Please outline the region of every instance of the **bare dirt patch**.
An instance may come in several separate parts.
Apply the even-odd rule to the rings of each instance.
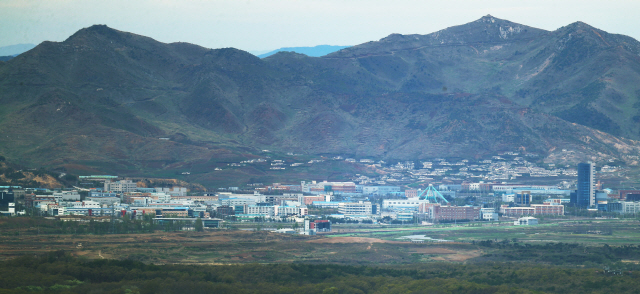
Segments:
[[[424,248],[416,248],[414,252],[410,252],[412,253],[431,254],[457,254],[458,252],[456,251],[444,248],[434,247],[426,247]]]
[[[334,237],[332,238],[325,238],[307,241],[309,243],[390,243],[401,244],[405,244],[408,242],[392,241],[375,238],[359,237]]]
[[[449,253],[432,253],[435,254],[442,254],[439,256],[434,257],[430,258],[433,260],[440,261],[450,261],[461,262],[465,261],[469,259],[478,257],[482,255],[482,252],[479,250],[473,250],[469,251],[455,252],[453,254]]]

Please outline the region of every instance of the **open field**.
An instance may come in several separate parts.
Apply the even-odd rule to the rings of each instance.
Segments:
[[[388,240],[396,240],[401,237],[411,235],[424,235],[431,238],[456,242],[468,242],[488,240],[500,241],[517,239],[518,242],[533,244],[555,243],[559,242],[568,243],[577,243],[589,245],[598,245],[607,244],[611,245],[640,244],[640,221],[633,220],[601,219],[597,220],[561,221],[533,226],[515,226],[505,223],[498,225],[492,225],[488,223],[475,223],[434,227],[424,226],[379,226],[375,227],[363,225],[333,225],[333,232],[326,236],[342,236],[373,237]]]
[[[603,245],[619,246],[640,244],[640,223],[636,220],[595,220],[591,221],[571,221],[535,226],[479,226],[473,224],[432,227],[348,225],[334,225],[334,232],[317,236],[279,234],[266,231],[234,230],[218,230],[199,233],[190,231],[178,232],[161,232],[142,234],[35,234],[33,230],[23,229],[20,235],[5,231],[0,238],[0,259],[4,260],[27,254],[37,254],[58,250],[69,252],[73,255],[93,259],[130,259],[157,264],[225,264],[248,263],[329,263],[366,265],[371,264],[407,264],[440,261],[468,262],[492,260],[517,260],[517,254],[523,245],[541,249],[549,244],[575,244],[576,248],[590,247],[599,248]],[[427,236],[425,243],[414,243],[402,238],[410,235]],[[626,264],[634,266],[639,258],[629,256],[612,259],[608,261],[626,260]],[[448,241],[446,242],[431,242],[428,238]],[[536,257],[529,260],[539,263],[541,259]],[[578,257],[572,263],[579,263]]]
[[[132,234],[54,234],[56,226],[48,229],[47,234],[39,234],[25,222],[21,228],[4,230],[0,236],[0,273],[7,278],[0,280],[0,290],[7,289],[19,292],[43,290],[85,293],[100,288],[102,293],[157,293],[164,289],[168,293],[237,293],[244,289],[251,293],[312,293],[403,293],[414,292],[449,293],[637,293],[640,274],[640,240],[637,220],[594,220],[590,221],[572,221],[528,227],[500,226],[480,226],[474,224],[428,227],[394,226],[336,225],[332,233],[315,236],[282,234],[261,230],[247,230],[252,224],[242,223],[243,230],[227,230],[163,232]],[[0,222],[6,228],[7,222],[26,220],[17,218]],[[408,236],[425,243],[410,242]],[[445,242],[429,242],[434,239],[449,240]],[[257,229],[267,224],[253,223]]]
[[[76,256],[81,256],[91,259],[131,259],[158,264],[176,263],[197,264],[271,263],[278,262],[335,263],[348,264],[403,264],[429,261],[431,256],[445,249],[461,253],[469,258],[480,256],[482,252],[470,244],[413,244],[409,242],[392,241],[375,238],[356,238],[348,237],[330,238],[319,236],[309,236],[280,234],[263,231],[214,231],[201,233],[190,232],[116,235],[46,235],[4,236],[0,237],[0,259],[8,259],[27,254],[35,254],[58,250],[64,250]],[[428,253],[421,253],[424,247],[433,247],[435,251]],[[443,255],[451,255],[450,251],[446,251]]]

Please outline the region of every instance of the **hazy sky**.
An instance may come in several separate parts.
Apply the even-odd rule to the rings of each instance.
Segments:
[[[45,40],[62,41],[80,29],[95,24],[105,24],[113,28],[151,37],[162,42],[188,42],[211,48],[233,47],[249,51],[269,50],[283,47],[327,45],[354,45],[382,38],[392,33],[411,34],[426,34],[448,27],[473,21],[488,14],[515,22],[551,31],[576,21],[582,21],[609,32],[628,35],[640,40],[640,0],[578,1],[548,0],[525,1],[473,0],[425,1],[397,0],[393,1],[365,0],[158,0],[0,0],[0,47],[21,43],[39,43]]]

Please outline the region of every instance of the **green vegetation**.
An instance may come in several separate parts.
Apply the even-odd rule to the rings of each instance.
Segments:
[[[157,266],[130,260],[87,260],[73,257],[61,251],[55,251],[38,257],[26,256],[0,263],[0,288],[6,293],[26,293],[30,291],[45,291],[49,293],[85,293],[89,292],[128,293],[311,293],[405,293],[410,292],[433,293],[634,293],[640,286],[640,274],[636,272],[622,272],[618,275],[600,270],[547,267],[516,263],[484,263],[469,265],[439,263],[417,266],[388,267],[296,264],[238,265],[211,266],[171,265]]]
[[[195,231],[198,232],[203,232],[204,230],[204,228],[202,220],[200,217],[198,217],[195,222],[194,227]]]
[[[637,220],[562,221],[558,224],[544,224],[537,226],[507,226],[487,223],[443,224],[431,227],[351,224],[336,224],[330,236],[307,236],[272,233],[265,226],[270,223],[242,223],[242,228],[255,230],[206,230],[199,232],[197,222],[194,230],[179,232],[145,231],[149,223],[119,219],[118,234],[113,234],[105,227],[107,235],[98,229],[106,225],[95,222],[67,222],[25,217],[0,218],[0,276],[0,293],[25,293],[29,291],[41,291],[51,293],[78,293],[95,292],[128,293],[184,292],[271,293],[399,293],[412,292],[465,293],[633,293],[640,288],[640,233]],[[397,239],[409,235],[425,235],[434,239],[447,239],[455,242],[414,243]],[[166,225],[165,230],[177,229],[172,225]]]
[[[54,219],[49,219],[41,217],[0,217],[0,228],[3,235],[32,235],[71,234],[75,235],[92,234],[100,235],[107,234],[129,234],[152,233],[161,228],[168,231],[175,231],[180,230],[184,227],[192,226],[189,224],[168,224],[163,227],[159,226],[154,223],[152,215],[145,215],[142,220],[133,220],[127,217],[121,218],[115,218],[112,223],[109,217],[103,217],[99,218],[79,216],[75,220],[74,217]]]

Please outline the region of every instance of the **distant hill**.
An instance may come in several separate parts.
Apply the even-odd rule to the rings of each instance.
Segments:
[[[293,52],[306,55],[312,57],[320,57],[340,50],[351,46],[342,46],[320,45],[312,47],[293,47],[281,48],[264,54],[256,55],[260,58],[264,58],[270,56],[279,52]]]
[[[30,50],[36,46],[37,45],[31,44],[15,44],[17,45],[12,45],[1,47],[0,48],[0,56],[5,56],[3,57],[10,56],[15,56],[27,51]]]
[[[243,159],[258,157],[262,149],[300,154],[395,160],[414,160],[442,157],[479,158],[513,150],[540,155],[546,161],[618,160],[637,165],[640,157],[640,43],[629,37],[611,34],[578,22],[551,32],[488,16],[427,35],[393,35],[318,57],[283,51],[263,59],[235,48],[209,49],[186,43],[163,44],[150,38],[98,25],[80,30],[63,42],[47,42],[0,65],[0,154],[20,164],[30,166],[63,167],[76,173],[115,173],[133,175],[151,171],[173,172],[186,169],[203,181],[218,181],[223,175],[213,170]],[[246,182],[266,176],[264,171],[248,168],[226,171],[225,177]]]

